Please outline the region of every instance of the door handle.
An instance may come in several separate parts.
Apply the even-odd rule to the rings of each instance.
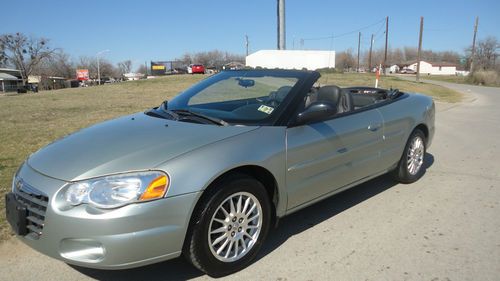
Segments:
[[[374,132],[381,128],[382,124],[380,123],[376,123],[378,124],[371,124],[368,126],[368,130],[372,131],[373,132]]]

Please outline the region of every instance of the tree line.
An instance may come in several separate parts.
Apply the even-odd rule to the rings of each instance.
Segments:
[[[74,78],[76,74],[76,69],[89,69],[90,78],[97,78],[97,58],[93,56],[81,56],[75,60],[61,48],[54,48],[50,46],[50,40],[42,37],[29,37],[21,33],[0,35],[0,67],[12,67],[20,70],[24,81],[31,75],[51,76],[69,78]],[[223,65],[233,61],[244,62],[244,56],[216,50],[204,52],[186,53],[172,61],[177,61],[176,65],[184,67],[193,63],[203,64],[207,67],[221,69]],[[500,45],[496,37],[488,37],[478,42],[474,57],[474,70],[500,72],[500,64],[497,60],[498,52]],[[421,59],[431,62],[443,62],[455,64],[468,71],[471,60],[471,47],[464,49],[465,56],[453,51],[441,51],[423,50]],[[132,71],[132,63],[129,59],[114,64],[105,58],[99,58],[101,77],[111,77],[118,78]],[[389,48],[387,58],[386,65],[408,63],[417,59],[417,49],[413,47],[406,47],[402,48]],[[357,65],[357,55],[351,48],[336,54],[336,68],[343,71],[355,69]],[[383,62],[384,56],[384,49],[377,49],[372,52],[371,57],[367,51],[360,54],[360,66],[367,69]],[[141,64],[136,71],[147,75],[148,70],[145,65]]]
[[[496,60],[500,48],[500,44],[496,37],[488,37],[479,41],[476,47],[476,51],[474,56],[475,66],[475,70],[495,70],[500,72],[500,61]],[[471,52],[472,48],[469,47],[464,50],[464,55],[454,51],[442,51],[422,50],[421,59],[425,61],[439,63],[449,63],[454,64],[465,70],[469,70],[471,59]],[[405,47],[401,48],[388,48],[386,65],[403,64],[416,61],[418,50],[414,47]],[[357,66],[357,53],[351,48],[336,54],[336,68],[346,71],[355,69]],[[365,51],[360,54],[360,67],[368,69],[383,64],[384,56],[384,49],[380,48],[372,51],[371,60],[371,66],[369,52]]]
[[[88,69],[91,79],[97,78],[97,72],[98,64],[97,57],[93,56],[81,56],[77,59],[73,59],[70,54],[66,53],[63,49],[51,47],[49,39],[42,37],[30,37],[20,33],[4,34],[0,35],[0,67],[10,67],[20,70],[23,80],[27,81],[28,76],[35,75],[71,78],[75,78],[77,69]],[[186,53],[179,58],[172,60],[179,62],[175,65],[179,67],[184,67],[192,63],[202,64],[209,67],[220,68],[225,64],[234,61],[244,62],[244,56],[216,50],[212,51],[193,53]],[[132,67],[133,65],[131,60],[125,60],[114,64],[105,58],[99,57],[99,66],[101,77],[109,77],[120,78],[125,74],[133,71]],[[147,74],[148,70],[144,64],[140,64],[135,71],[143,74]]]

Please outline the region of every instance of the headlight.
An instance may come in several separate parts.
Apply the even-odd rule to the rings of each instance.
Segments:
[[[156,171],[142,172],[114,175],[76,182],[68,184],[64,193],[64,197],[67,203],[74,206],[84,203],[90,204],[100,208],[115,208],[136,202],[147,201],[163,197],[168,189],[169,181],[168,175],[162,172]]]

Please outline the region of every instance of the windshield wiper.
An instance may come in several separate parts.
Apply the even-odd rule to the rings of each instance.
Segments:
[[[160,118],[172,120],[177,120],[178,115],[172,112],[161,110],[157,107],[156,107],[143,112],[147,115]]]
[[[192,111],[188,109],[179,109],[175,110],[172,110],[172,112],[179,114],[177,115],[186,116],[193,116],[210,121],[210,122],[223,126],[228,126],[229,124],[223,120],[218,118],[209,116],[196,112]]]

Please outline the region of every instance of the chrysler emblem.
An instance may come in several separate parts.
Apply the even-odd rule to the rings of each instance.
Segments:
[[[41,192],[30,185],[26,183],[21,179],[19,179],[15,184],[15,188],[17,192],[22,192],[28,194],[32,196],[39,196],[43,195]]]

